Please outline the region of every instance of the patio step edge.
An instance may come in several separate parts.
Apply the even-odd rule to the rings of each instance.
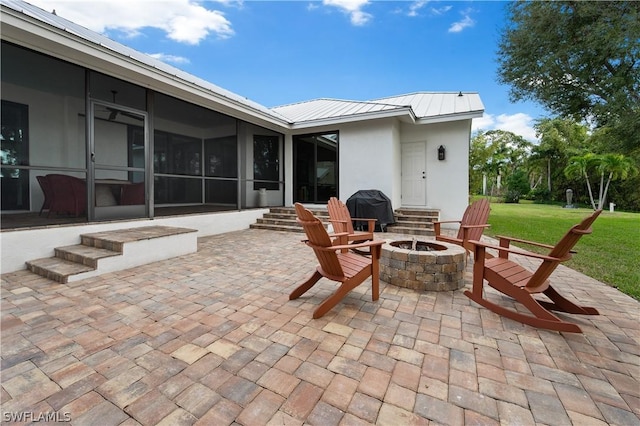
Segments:
[[[63,284],[68,283],[71,276],[96,270],[95,268],[71,261],[55,257],[44,258],[26,262],[27,269],[36,274],[57,282]]]
[[[26,262],[27,270],[62,284],[107,273],[197,252],[197,231],[193,229],[161,226],[144,227],[116,230],[97,233],[80,235],[81,244],[60,247],[54,248],[54,257],[38,259]]]
[[[76,245],[54,248],[55,257],[58,258],[92,267],[97,270],[99,261],[104,258],[121,255],[121,252],[89,246],[81,244]]]

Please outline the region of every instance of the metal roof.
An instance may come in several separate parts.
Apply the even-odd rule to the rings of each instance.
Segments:
[[[372,102],[382,102],[397,105],[410,105],[415,114],[418,119],[441,118],[454,115],[464,114],[482,114],[484,107],[478,93],[474,92],[417,92],[415,93],[378,99]]]
[[[407,106],[372,102],[365,102],[331,99],[318,99],[314,100],[291,104],[272,108],[272,110],[289,119],[292,123],[309,122],[332,119],[343,118],[343,119],[356,116],[390,114],[397,115],[398,113],[405,114],[409,112]]]
[[[268,117],[275,123],[288,128],[302,128],[325,124],[332,124],[388,117],[398,117],[405,121],[421,124],[481,117],[484,109],[478,93],[446,92],[421,92],[367,101],[355,101],[331,99],[320,99],[269,108],[220,87],[110,39],[86,28],[20,0],[0,0],[3,6],[44,23],[61,31],[92,43],[98,49],[107,49],[116,54],[131,60],[140,67],[163,76],[170,76],[175,86],[187,85],[199,88],[201,92],[200,96],[211,101],[218,99],[232,102],[237,109],[259,115],[263,118]]]
[[[407,120],[420,124],[480,117],[485,109],[478,94],[474,92],[419,92],[415,93],[366,101],[353,101],[330,99],[319,99],[276,107],[271,109],[287,118],[293,123],[299,126],[303,124],[316,124],[332,120],[350,121],[356,118],[360,120],[368,116],[372,118],[379,118],[383,116],[405,116]]]

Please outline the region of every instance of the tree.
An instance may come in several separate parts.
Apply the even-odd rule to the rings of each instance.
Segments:
[[[533,147],[529,162],[530,175],[533,171],[536,175],[545,174],[547,190],[552,199],[560,200],[564,195],[568,184],[563,173],[570,157],[578,155],[585,151],[588,147],[589,136],[587,127],[572,120],[556,118],[552,119],[546,118],[537,121],[535,125],[536,133],[539,139],[539,144]]]
[[[532,144],[522,137],[511,132],[500,130],[492,130],[488,131],[480,131],[472,138],[470,156],[470,183],[474,189],[480,185],[478,183],[484,176],[492,182],[491,193],[493,193],[494,184],[498,187],[499,179],[506,178],[514,172],[517,168],[523,167],[530,152]]]
[[[566,176],[576,178],[581,177],[585,179],[592,207],[594,210],[603,208],[606,203],[606,199],[609,188],[611,182],[618,179],[623,180],[635,175],[639,172],[631,159],[621,154],[609,154],[597,155],[592,153],[588,153],[581,156],[575,156],[571,158],[565,170]],[[594,172],[599,176],[599,197],[597,207],[594,198],[589,175]]]
[[[507,190],[504,199],[505,203],[518,203],[522,196],[528,194],[531,188],[525,171],[521,169],[517,169],[510,175],[506,181],[506,186]]]
[[[591,204],[593,209],[596,210],[596,207],[589,177],[589,173],[596,165],[598,161],[596,155],[592,153],[588,153],[581,156],[575,156],[570,158],[569,163],[564,170],[565,175],[570,178],[584,178],[586,182],[587,187]]]
[[[597,169],[600,174],[600,190],[599,194],[600,200],[598,208],[602,208],[605,203],[609,187],[612,180],[624,180],[631,176],[634,176],[638,174],[638,170],[630,159],[621,154],[605,154],[600,157]],[[605,176],[607,176],[606,185],[604,182]]]
[[[529,2],[509,2],[508,10],[509,20],[502,33],[498,51],[498,81],[511,86],[510,94],[513,101],[529,99],[539,102],[554,113],[583,122],[591,122],[595,127],[608,126],[617,134],[625,153],[629,153],[640,144],[640,2],[626,1],[596,2],[576,1]]]

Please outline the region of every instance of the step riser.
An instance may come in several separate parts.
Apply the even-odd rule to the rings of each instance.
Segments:
[[[122,252],[123,248],[123,244],[119,242],[115,242],[93,237],[89,236],[81,236],[81,244],[86,246],[100,248],[117,252]]]
[[[415,216],[395,216],[395,219],[397,223],[408,222],[418,222],[431,223],[436,222],[438,218],[437,217]]]
[[[37,266],[27,262],[27,269],[33,273],[59,283],[63,284],[67,284],[67,275],[57,273]]]
[[[387,232],[393,232],[414,235],[434,236],[433,226],[433,222],[439,220],[439,212],[430,210],[399,209],[394,213],[396,224],[387,226]],[[292,208],[279,207],[273,208],[261,218],[257,219],[257,223],[250,226],[251,229],[262,229],[293,232],[303,232],[302,228],[297,224],[295,210]],[[314,210],[313,213],[322,221],[326,224],[328,223],[328,214],[326,210]]]
[[[263,219],[258,218],[257,221],[258,224],[278,225],[287,226],[298,226],[297,222],[295,219],[291,220],[279,219],[271,219],[261,218]]]
[[[72,253],[67,252],[63,250],[57,248],[54,249],[55,257],[72,262],[88,266],[95,269],[98,267],[98,259],[88,257],[79,255]]]

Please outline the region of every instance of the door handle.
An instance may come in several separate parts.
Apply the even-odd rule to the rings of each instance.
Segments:
[[[90,157],[92,162],[95,162],[95,153],[93,152],[91,152],[91,157]]]

